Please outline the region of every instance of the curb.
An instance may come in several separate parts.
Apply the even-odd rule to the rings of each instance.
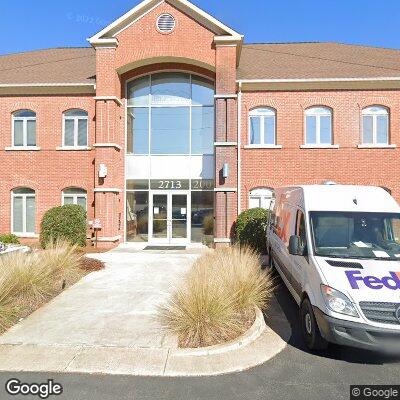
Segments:
[[[231,342],[202,349],[189,349],[91,346],[45,346],[25,344],[0,345],[0,371],[68,373],[121,375],[130,376],[163,377],[187,377],[214,376],[243,371],[265,363],[285,349],[287,342],[266,324],[261,310],[256,309],[256,318],[251,328],[243,335]],[[282,318],[283,330],[290,335],[290,324]]]
[[[170,355],[189,356],[204,356],[224,353],[235,350],[248,345],[252,342],[258,339],[258,337],[266,330],[266,325],[262,311],[257,307],[255,308],[256,317],[254,322],[250,328],[243,334],[237,338],[227,343],[216,345],[211,346],[204,348],[170,349]]]

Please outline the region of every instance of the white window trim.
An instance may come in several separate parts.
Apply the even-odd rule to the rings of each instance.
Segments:
[[[27,138],[28,134],[27,129],[27,122],[30,121],[35,121],[36,123],[37,119],[35,115],[35,117],[16,117],[13,113],[12,118],[12,149],[16,149],[20,148],[23,149],[30,148],[34,148],[38,146],[34,145],[28,145],[27,142]],[[15,145],[15,121],[22,121],[23,123],[23,144],[22,146],[18,145]],[[37,142],[36,130],[37,126],[35,124],[35,143],[38,143]]]
[[[244,146],[247,148],[256,147],[274,148],[278,145],[276,144],[277,140],[276,117],[276,111],[269,107],[260,108],[254,109],[249,112],[248,123],[248,145]],[[265,144],[265,117],[274,117],[274,144]],[[251,136],[251,118],[260,118],[260,144],[250,144]]]
[[[247,149],[281,149],[284,147],[281,145],[260,145],[253,144],[249,145],[244,145],[244,148]]]
[[[249,193],[249,208],[252,199],[259,199],[260,205],[260,207],[266,209],[270,209],[266,207],[265,207],[267,202],[271,202],[273,198],[273,190],[268,188],[258,188],[251,190]]]
[[[329,144],[316,144],[318,145],[310,144],[306,144],[304,145],[300,145],[300,148],[303,149],[339,149],[340,147],[339,145]]]
[[[375,105],[377,106],[370,106],[363,109],[361,115],[361,145],[369,147],[385,147],[389,146],[390,116],[388,109],[384,106]],[[377,143],[377,116],[386,116],[387,118],[386,143]],[[372,117],[372,143],[364,143],[364,116]],[[380,111],[371,111],[372,108],[378,108]],[[358,148],[363,148],[362,146]]]
[[[36,200],[36,193],[34,194],[22,194],[18,193],[18,194],[14,193],[14,189],[12,192],[11,190],[11,232],[17,236],[20,237],[37,237],[36,233],[34,232],[27,232],[26,229],[26,199],[29,198],[35,198]],[[14,231],[14,198],[18,198],[16,197],[22,197],[23,200],[22,205],[23,228],[23,232],[18,232]],[[35,227],[36,225],[36,203],[35,205]]]
[[[86,116],[69,116],[65,115],[65,111],[63,114],[63,118],[62,141],[62,145],[61,147],[57,147],[57,150],[79,149],[88,150],[90,149],[89,145],[88,147],[89,139],[88,135],[89,129],[89,120],[88,115]],[[74,144],[72,145],[66,145],[65,142],[65,128],[66,120],[73,120],[74,122]],[[86,137],[86,142],[87,144],[83,146],[78,145],[78,126],[79,120],[86,120],[87,122]]]
[[[41,147],[35,146],[13,146],[11,147],[5,147],[5,151],[37,151],[41,150]]]
[[[304,145],[300,148],[319,148],[323,147],[323,148],[335,146],[333,143],[333,112],[329,107],[323,106],[312,107],[305,110],[304,117],[304,128],[305,126],[304,135]],[[321,117],[328,116],[330,117],[331,137],[331,143],[327,144],[321,143]],[[316,143],[307,143],[307,118],[308,116],[316,117]],[[324,109],[324,111],[315,111],[317,110],[321,110]]]
[[[78,205],[78,197],[84,197],[85,199],[85,211],[87,211],[87,205],[88,207],[87,200],[87,192],[82,192],[81,194],[75,193],[77,194],[68,194],[63,191],[62,192],[62,204],[64,207],[65,203],[65,197],[72,197],[73,199],[73,205]]]

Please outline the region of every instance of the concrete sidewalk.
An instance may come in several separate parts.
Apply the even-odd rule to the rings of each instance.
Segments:
[[[157,317],[157,307],[168,299],[170,294],[202,251],[182,252],[131,252],[120,249],[106,253],[93,255],[106,263],[106,269],[89,275],[14,327],[0,337],[0,371],[37,371],[123,374],[153,376],[168,376],[211,375],[243,370],[262,363],[275,355],[286,346],[286,341],[265,325],[262,315],[255,324],[252,331],[228,346],[218,346],[207,353],[199,351],[191,352],[177,348],[177,338],[166,334],[162,329]]]

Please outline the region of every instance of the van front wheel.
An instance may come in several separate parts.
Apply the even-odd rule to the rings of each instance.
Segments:
[[[310,350],[323,350],[327,348],[328,342],[321,336],[310,301],[307,297],[303,301],[300,308],[300,314],[302,333],[305,342],[307,346]]]

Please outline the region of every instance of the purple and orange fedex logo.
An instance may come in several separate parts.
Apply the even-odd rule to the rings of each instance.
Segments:
[[[360,289],[360,285],[364,284],[367,287],[371,289],[378,290],[384,288],[384,287],[391,290],[400,290],[400,272],[389,272],[389,275],[381,278],[376,277],[371,275],[369,276],[362,276],[361,271],[357,270],[352,270],[350,271],[345,271],[347,277],[352,288],[353,289]]]

